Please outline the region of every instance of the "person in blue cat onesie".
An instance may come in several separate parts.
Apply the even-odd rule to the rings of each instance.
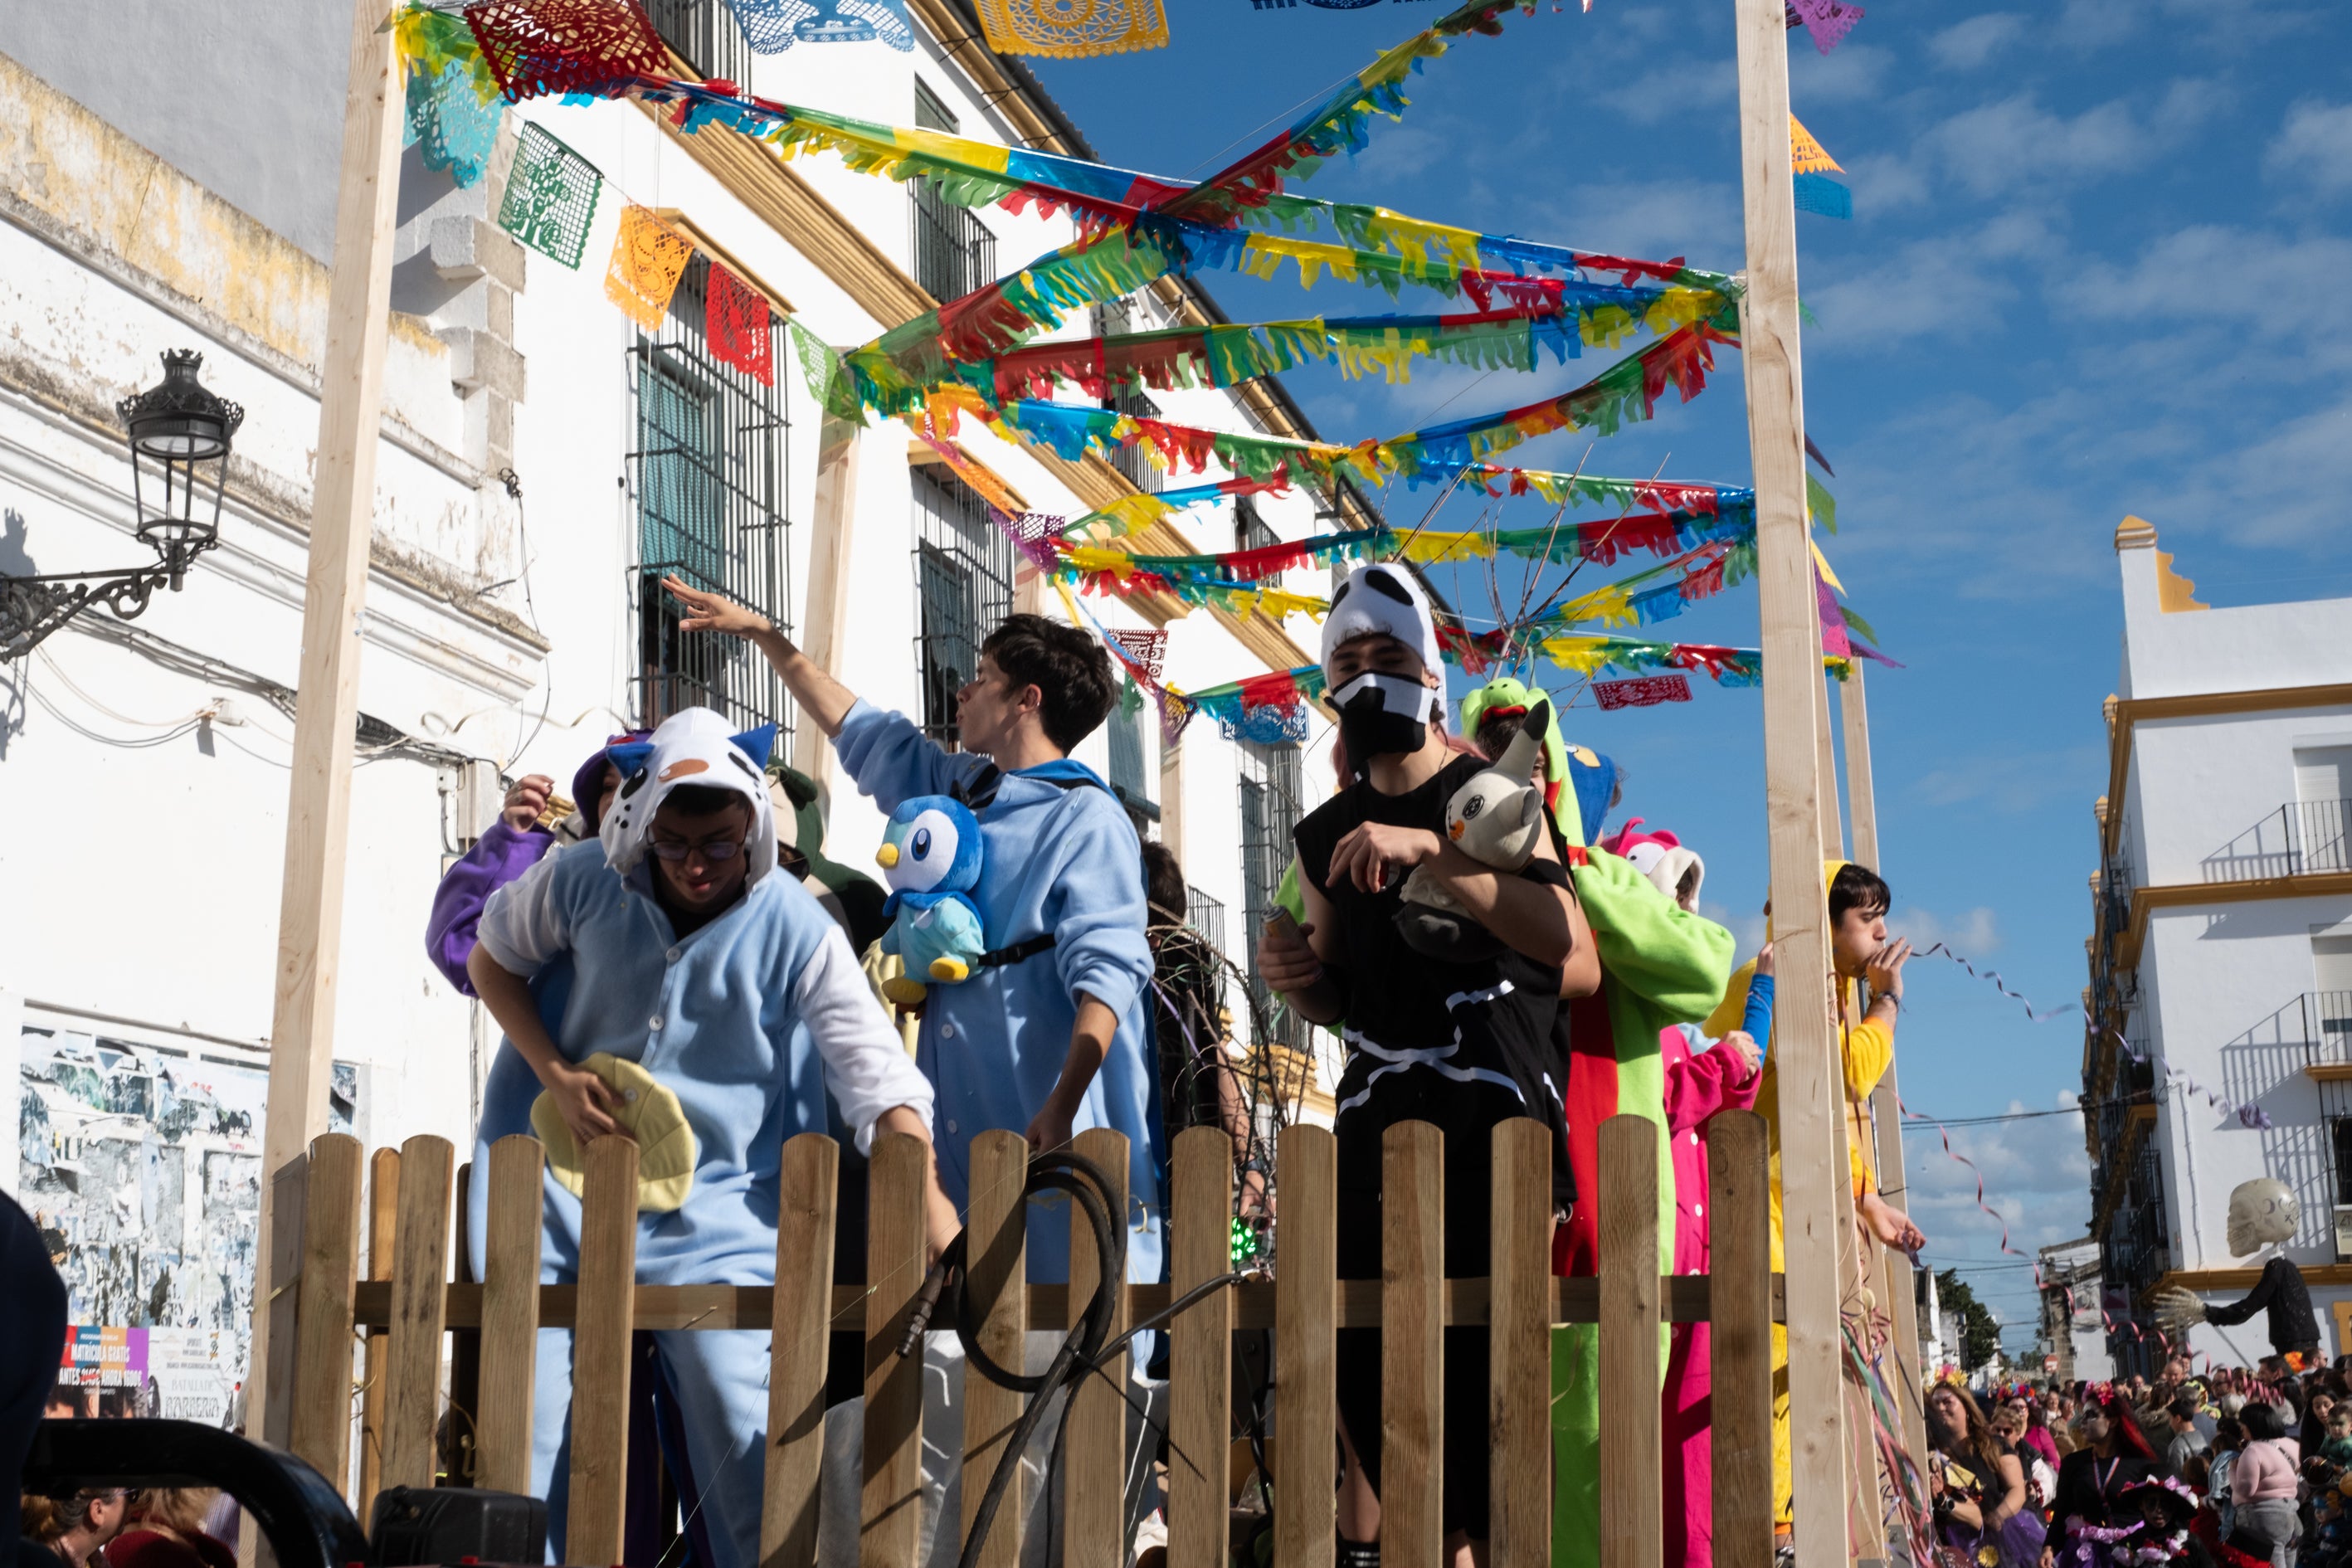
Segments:
[[[827,1130],[830,1100],[863,1152],[879,1129],[928,1140],[934,1096],[877,1004],[837,923],[794,878],[779,876],[772,801],[761,771],[709,709],[688,709],[661,724],[604,816],[595,842],[545,859],[490,897],[467,974],[505,1035],[489,1099],[509,1100],[519,1074],[541,1086],[529,1120],[549,1147],[542,1239],[542,1281],[578,1279],[580,1149],[609,1132],[635,1136],[642,1147],[635,1275],[641,1283],[772,1285],[782,1143],[800,1132]],[[751,1568],[758,1558],[767,1402],[768,1335],[747,1331],[657,1333],[657,1370],[683,1420],[685,1494],[700,1499],[717,1568]],[[550,1502],[551,1546],[563,1541],[570,1379],[568,1334],[541,1343],[531,1488]],[[568,957],[575,962],[556,1027],[546,1026],[530,987],[533,975]],[[929,1232],[934,1257],[959,1227],[934,1173],[929,1184]]]
[[[971,891],[991,947],[967,980],[929,986],[917,1060],[936,1089],[941,1184],[960,1210],[968,1204],[969,1144],[983,1129],[1021,1129],[1034,1150],[1063,1146],[1077,1129],[1107,1125],[1127,1136],[1129,1147],[1129,1279],[1156,1281],[1163,1257],[1152,1106],[1156,1070],[1146,1047],[1146,989],[1153,971],[1139,843],[1124,810],[1100,779],[1067,753],[1107,718],[1117,694],[1107,653],[1088,633],[1037,616],[1012,615],[987,637],[957,703],[961,752],[947,752],[904,716],[874,708],[814,664],[761,615],[670,580],[667,586],[688,607],[681,628],[732,634],[757,645],[791,690],[801,712],[832,738],[847,774],[887,813],[917,795],[954,795],[978,817],[983,846],[978,883]],[[1067,1281],[1067,1210],[1031,1205],[1027,1238],[1028,1279],[1040,1283]]]

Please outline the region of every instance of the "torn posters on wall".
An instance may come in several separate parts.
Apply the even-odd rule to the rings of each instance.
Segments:
[[[254,1301],[266,1074],[261,1067],[60,1030],[27,1026],[21,1035],[19,1199],[39,1228],[68,1291],[69,1333],[58,1381],[84,1388],[98,1415],[172,1415],[227,1425],[246,1370]],[[338,1062],[333,1068],[332,1131],[351,1131],[359,1093],[356,1069]]]

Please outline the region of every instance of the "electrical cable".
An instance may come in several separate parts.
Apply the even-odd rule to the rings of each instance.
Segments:
[[[1171,1301],[1168,1307],[1113,1337],[1110,1331],[1126,1284],[1126,1234],[1111,1213],[1109,1180],[1094,1162],[1062,1148],[1031,1156],[1013,1224],[1033,1197],[1048,1191],[1065,1193],[1087,1218],[1097,1253],[1096,1289],[1043,1373],[1029,1376],[997,1364],[980,1343],[981,1326],[966,1289],[969,1229],[960,1231],[928,1274],[915,1300],[897,1352],[900,1358],[919,1354],[924,1335],[944,1299],[970,1371],[976,1371],[992,1382],[1031,1397],[1011,1431],[965,1540],[958,1568],[976,1568],[1003,1497],[1056,1395],[1065,1395],[1049,1458],[1048,1497],[1052,1470],[1059,1469],[1077,1387],[1089,1373],[1111,1381],[1104,1366],[1136,1339],[1244,1277],[1234,1272],[1204,1280]]]

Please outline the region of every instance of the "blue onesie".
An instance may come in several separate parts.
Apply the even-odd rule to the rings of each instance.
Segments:
[[[918,1062],[937,1090],[935,1133],[941,1186],[961,1213],[968,1206],[970,1142],[983,1129],[1024,1131],[1050,1094],[1066,1059],[1081,992],[1108,1005],[1119,1019],[1114,1038],[1073,1127],[1109,1126],[1130,1142],[1128,1271],[1130,1280],[1151,1281],[1160,1275],[1162,1254],[1160,1180],[1151,1109],[1155,1073],[1146,1047],[1145,989],[1152,974],[1139,841],[1121,806],[1084,765],[1066,760],[1003,775],[992,803],[978,812],[984,848],[980,885],[973,891],[992,949],[1003,949],[1049,932],[1056,944],[1021,962],[977,970],[968,981],[931,987],[920,1031]],[[845,717],[835,746],[850,777],[887,813],[906,798],[969,787],[992,766],[978,754],[947,752],[904,717],[859,701]],[[1033,1282],[1068,1279],[1068,1209],[1031,1205],[1026,1263]]]
[[[677,1210],[639,1214],[635,1268],[640,1283],[772,1284],[781,1145],[798,1132],[828,1130],[827,1090],[863,1150],[880,1114],[904,1105],[928,1120],[933,1097],[871,993],[838,924],[793,878],[764,874],[721,916],[680,939],[652,891],[653,862],[639,858],[625,875],[611,868],[613,834],[550,857],[492,897],[480,925],[480,946],[504,969],[530,977],[569,958],[570,985],[542,996],[542,1015],[561,1006],[551,1035],[572,1062],[602,1050],[640,1063],[678,1096],[698,1146],[691,1192]],[[768,1334],[747,1331],[657,1332],[661,1373],[682,1417],[689,1468],[721,1568],[750,1568],[757,1563],[767,1405]],[[570,1392],[570,1332],[545,1330],[539,1347],[532,1487],[551,1503],[551,1547],[562,1550]],[[525,1060],[507,1044],[492,1068],[475,1158],[478,1172],[497,1137],[525,1131],[540,1087]],[[576,1281],[581,1204],[551,1175],[546,1181],[541,1280]],[[486,1229],[487,1183],[473,1184],[469,1231],[478,1272]]]

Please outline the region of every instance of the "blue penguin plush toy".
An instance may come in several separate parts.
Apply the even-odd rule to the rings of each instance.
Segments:
[[[883,910],[892,922],[881,940],[882,952],[902,955],[907,973],[885,982],[884,992],[894,1004],[918,1005],[928,993],[924,980],[954,984],[968,979],[986,948],[982,916],[971,895],[980,878],[982,848],[979,823],[969,807],[947,795],[922,795],[905,800],[893,812],[877,857],[891,890]]]

